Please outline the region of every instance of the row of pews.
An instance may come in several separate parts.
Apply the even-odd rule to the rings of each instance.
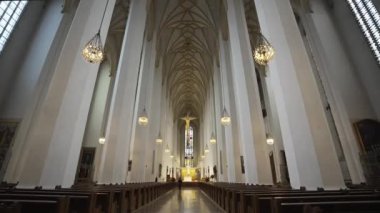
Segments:
[[[7,185],[0,186],[0,213],[27,213],[32,212],[55,213],[117,213],[122,212],[124,213],[131,212],[151,202],[175,187],[175,183],[129,183],[127,184],[105,185],[96,184],[77,186],[70,188],[65,188],[57,187],[51,190],[38,187],[34,189],[20,189]]]
[[[340,212],[363,213],[371,213],[380,212],[380,191],[375,189],[353,189],[331,190],[324,190],[320,188],[314,191],[306,191],[304,188],[297,190],[286,187],[255,185],[250,185],[235,183],[201,183],[199,186],[213,201],[228,213],[336,213]]]

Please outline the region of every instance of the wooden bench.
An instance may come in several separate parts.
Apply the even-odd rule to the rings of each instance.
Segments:
[[[252,213],[250,212],[259,213],[263,212],[267,213],[298,212],[318,211],[333,212],[335,208],[339,211],[344,208],[344,202],[353,202],[353,212],[360,212],[360,205],[371,204],[370,207],[364,209],[369,212],[380,212],[379,206],[380,198],[380,194],[377,190],[365,188],[363,189],[341,190],[324,190],[321,188],[315,191],[307,191],[304,189],[291,189],[288,187],[280,187],[260,185],[253,185],[230,183],[201,183],[200,188],[214,201],[228,213]],[[304,204],[309,202],[309,205]]]
[[[64,188],[58,187],[54,190],[38,188],[36,189],[20,189],[4,187],[0,189],[0,212],[11,211],[18,212],[57,212],[61,213],[72,212],[86,212],[90,213],[99,212],[105,212],[109,213],[120,212],[131,212],[151,202],[175,187],[174,183],[136,183],[132,184],[100,185],[75,186],[71,188]]]

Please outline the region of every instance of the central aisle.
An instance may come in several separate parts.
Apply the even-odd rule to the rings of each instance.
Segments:
[[[210,199],[205,196],[200,190],[199,188],[193,187],[183,187],[181,191],[177,189],[173,190],[150,204],[136,211],[136,213],[178,213],[176,212],[185,213],[220,213],[224,212],[212,203]]]

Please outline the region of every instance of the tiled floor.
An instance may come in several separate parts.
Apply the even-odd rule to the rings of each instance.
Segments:
[[[136,211],[136,213],[197,213],[220,213],[225,212],[216,207],[198,188],[192,187],[187,188],[182,188],[182,191],[177,190],[173,190],[150,204]]]

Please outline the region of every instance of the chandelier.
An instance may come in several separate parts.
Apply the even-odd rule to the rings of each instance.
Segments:
[[[257,37],[257,40],[255,45],[254,54],[254,59],[257,63],[261,65],[266,66],[271,59],[272,59],[275,53],[274,49],[264,36],[260,33]]]
[[[138,118],[138,121],[139,125],[144,126],[146,126],[147,125],[149,120],[148,119],[148,118],[145,107],[144,108],[142,112]]]
[[[84,47],[82,51],[82,55],[84,59],[90,63],[94,63],[98,64],[102,62],[104,58],[104,49],[101,41],[100,32],[104,18],[105,14],[108,4],[109,0],[107,0],[106,4],[98,31],[95,35]]]
[[[231,119],[225,107],[224,106],[223,113],[221,119],[221,124],[224,126],[226,126],[230,124],[231,120]]]
[[[86,61],[91,62],[89,63],[94,63],[98,64],[101,63],[104,57],[104,51],[100,35],[100,31],[98,31],[94,37],[86,44],[82,51],[82,55]]]
[[[167,144],[164,151],[166,152],[164,153],[169,153],[170,151],[168,144]]]
[[[160,143],[160,145],[163,141],[162,136],[161,138],[161,134],[160,131],[156,139],[156,143]]]
[[[267,133],[267,137],[266,141],[268,145],[273,145],[274,143],[274,138],[272,137],[268,134]]]
[[[211,135],[210,142],[212,144],[216,144],[216,139],[213,131]]]
[[[205,153],[209,153],[209,149],[207,143],[204,151]]]
[[[104,143],[105,145],[105,138],[104,137],[100,137],[99,140],[99,144],[103,145]]]

